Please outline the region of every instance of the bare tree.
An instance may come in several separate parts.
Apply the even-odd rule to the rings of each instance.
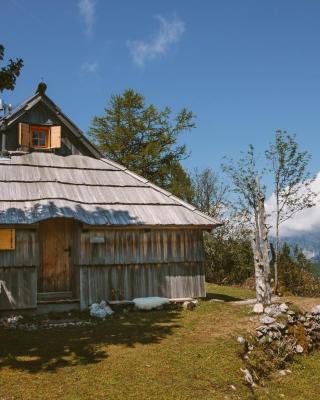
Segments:
[[[238,196],[238,206],[239,210],[246,219],[252,234],[252,247],[254,258],[256,285],[256,294],[258,302],[264,304],[270,304],[271,300],[270,271],[269,253],[268,230],[266,223],[266,217],[264,205],[265,198],[263,193],[263,189],[260,188],[259,174],[254,153],[254,147],[250,145],[247,153],[242,155],[240,159],[236,162],[230,160],[229,164],[223,165],[223,169],[231,179],[234,191]]]
[[[192,202],[198,209],[214,218],[221,217],[227,203],[226,196],[228,191],[228,187],[223,183],[219,177],[219,175],[212,170],[208,168],[200,171],[196,168],[191,175],[192,189]]]
[[[296,214],[306,208],[314,207],[317,194],[311,190],[311,184],[314,180],[307,171],[307,167],[311,157],[307,151],[299,151],[298,144],[294,135],[290,135],[285,131],[277,131],[275,135],[275,139],[266,152],[266,157],[270,164],[270,170],[273,174],[274,194],[276,202],[275,217],[275,232],[276,236],[275,245],[275,259],[274,263],[275,279],[275,288],[277,291],[278,283],[278,259],[280,243],[280,234],[279,229],[281,224],[291,218]]]

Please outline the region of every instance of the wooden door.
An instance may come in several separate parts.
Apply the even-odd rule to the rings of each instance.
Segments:
[[[57,218],[41,222],[39,228],[40,254],[40,268],[38,276],[38,292],[70,292],[72,288],[73,265],[72,264],[73,240],[74,224],[73,220],[62,218]]]

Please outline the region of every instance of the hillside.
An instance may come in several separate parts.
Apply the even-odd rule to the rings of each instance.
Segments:
[[[252,315],[250,306],[232,305],[229,301],[253,296],[253,292],[235,287],[207,285],[208,296],[206,301],[202,301],[194,311],[175,309],[161,311],[120,313],[100,324],[92,327],[60,329],[23,332],[18,330],[10,331],[0,327],[0,338],[2,345],[0,349],[0,399],[41,399],[94,400],[151,399],[167,400],[210,399],[220,400],[253,399],[277,399],[282,397],[294,400],[318,398],[318,387],[314,383],[314,376],[320,369],[320,352],[307,357],[301,356],[290,367],[293,373],[285,376],[275,375],[262,387],[255,389],[255,395],[244,383],[240,369],[243,365],[239,356],[240,346],[236,341],[237,335],[252,331],[259,322],[259,317]],[[320,300],[290,298],[295,303],[309,306]],[[227,302],[210,302],[210,299],[219,299]]]

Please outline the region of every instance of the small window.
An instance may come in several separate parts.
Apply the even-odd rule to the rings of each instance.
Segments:
[[[49,127],[31,127],[31,147],[36,148],[48,148],[49,146]]]

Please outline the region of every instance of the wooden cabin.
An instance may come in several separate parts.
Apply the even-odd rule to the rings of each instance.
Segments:
[[[45,93],[37,93],[12,112],[0,119],[1,146],[0,169],[0,310],[19,310],[28,309],[40,311],[49,305],[63,306],[63,310],[76,308],[85,309],[92,303],[101,300],[117,300],[148,296],[161,296],[172,298],[205,297],[204,274],[203,231],[211,230],[219,223],[178,198],[102,155]]]

